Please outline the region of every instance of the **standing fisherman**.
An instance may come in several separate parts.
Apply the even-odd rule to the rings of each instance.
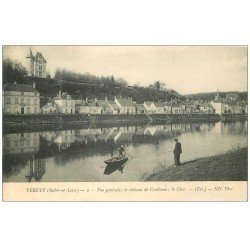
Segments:
[[[174,139],[175,143],[175,147],[173,153],[174,153],[174,157],[175,165],[178,166],[180,165],[180,156],[182,152],[181,143],[179,143],[177,138]]]
[[[119,149],[119,157],[123,157],[124,150],[124,146],[122,144],[121,147]]]

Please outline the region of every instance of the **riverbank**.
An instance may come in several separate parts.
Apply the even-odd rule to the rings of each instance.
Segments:
[[[190,122],[188,123],[209,122],[217,122],[221,120],[226,121],[246,120],[248,116],[244,115],[240,115],[220,116],[217,114],[119,114],[115,115],[97,114],[93,115],[83,114],[27,114],[23,115],[11,114],[4,114],[3,117],[3,130],[7,133],[23,131],[37,131],[56,128],[67,129],[67,128],[78,127],[78,128],[85,127],[95,126],[99,127],[106,126],[122,126],[145,125],[149,123],[154,124],[162,124],[183,123]]]
[[[89,114],[27,114],[23,115],[11,114],[3,114],[3,123],[4,129],[26,128],[41,128],[53,125],[59,126],[68,124],[69,125],[75,124],[98,125],[111,125],[115,124],[130,125],[141,123],[158,122],[170,123],[175,122],[204,121],[204,122],[211,121],[219,121],[220,117],[215,114],[155,114],[148,115],[146,114],[119,114],[115,115],[97,114],[87,115]]]
[[[153,173],[146,176],[141,179],[144,181],[247,181],[248,177],[247,160],[247,147],[239,149],[230,151],[223,154],[216,155],[211,157],[207,157],[201,158],[191,161],[182,163],[182,165],[178,167],[173,166],[155,170]]]

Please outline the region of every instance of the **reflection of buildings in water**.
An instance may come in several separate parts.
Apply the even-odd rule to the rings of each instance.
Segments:
[[[154,135],[156,132],[156,127],[154,126],[148,126],[145,128],[144,135],[149,135],[154,136]]]
[[[56,138],[54,139],[54,143],[58,145],[59,146],[59,150],[64,149],[70,147],[71,144],[75,142],[75,130],[67,130],[63,131],[57,131],[56,134]]]
[[[4,154],[18,154],[31,153],[35,153],[39,151],[40,143],[40,139],[39,132],[35,132],[31,133],[23,133],[9,134],[5,134],[3,137],[3,150]]]
[[[48,142],[49,142],[53,143],[56,137],[56,133],[53,131],[43,131],[45,132],[41,132],[41,137],[43,138]]]
[[[138,135],[143,135],[145,130],[145,126],[138,126],[137,125],[135,134]]]
[[[224,134],[246,134],[247,132],[247,122],[245,121],[237,121],[233,122],[221,122],[221,133]]]
[[[95,142],[99,140],[105,140],[109,133],[111,129],[107,129],[97,128],[99,129],[93,128],[87,128],[89,129],[85,129],[77,130],[75,132],[75,140],[79,142],[83,142],[87,143],[90,141],[95,141]]]
[[[26,166],[26,172],[25,177],[28,182],[31,182],[32,180],[33,177],[35,181],[40,181],[45,173],[46,172],[45,167],[45,160],[43,159],[36,159],[32,158],[32,160],[31,158]]]
[[[112,128],[109,132],[105,138],[105,141],[113,140],[114,142],[114,140],[117,136],[118,134],[119,136],[120,132],[118,128]]]

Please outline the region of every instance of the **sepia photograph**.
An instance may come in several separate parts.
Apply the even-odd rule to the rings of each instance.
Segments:
[[[248,181],[247,136],[247,116],[248,112],[247,89],[247,46],[33,46],[12,46],[4,45],[3,53],[3,183],[29,183],[106,182],[167,182],[220,181]]]

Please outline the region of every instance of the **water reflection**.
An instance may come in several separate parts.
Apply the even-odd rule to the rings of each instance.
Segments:
[[[141,126],[121,126],[106,128],[92,128],[72,130],[8,134],[3,135],[3,181],[106,181],[139,180],[144,167],[145,171],[155,167],[155,162],[165,161],[166,157],[165,152],[167,147],[172,147],[172,139],[175,137],[181,137],[186,155],[186,159],[215,154],[220,150],[224,150],[229,149],[230,143],[234,142],[241,143],[246,143],[247,127],[247,122],[218,122],[216,123],[194,123],[172,124]],[[103,173],[104,161],[112,154],[116,155],[118,147],[122,144],[126,145],[127,149],[132,153],[139,157],[128,164],[129,171],[126,171],[126,177],[120,177],[123,171],[124,165],[111,167],[106,167]],[[208,144],[201,152],[195,149],[198,145],[202,146],[205,142]],[[113,179],[105,179],[105,176],[114,176]],[[219,141],[223,136],[223,141]],[[219,143],[223,143],[223,148]],[[167,159],[169,163],[171,158]]]

